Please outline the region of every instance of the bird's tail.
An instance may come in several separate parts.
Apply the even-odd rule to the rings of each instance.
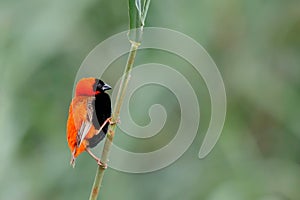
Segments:
[[[74,169],[75,165],[75,158],[76,160],[75,155],[75,150],[77,149],[74,149],[73,153],[72,151],[72,156],[70,162],[70,164]]]

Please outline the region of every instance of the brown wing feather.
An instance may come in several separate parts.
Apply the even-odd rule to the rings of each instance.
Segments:
[[[76,140],[77,138],[77,147],[79,147],[89,132],[92,126],[92,118],[94,110],[93,103],[93,102],[95,98],[93,97],[83,98],[85,97],[76,97],[77,100],[76,107],[72,109],[74,109],[74,118],[75,124],[77,127],[77,131],[78,129]]]

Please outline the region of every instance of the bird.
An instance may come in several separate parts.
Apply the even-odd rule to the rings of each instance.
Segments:
[[[111,103],[110,96],[104,91],[110,90],[112,86],[110,86],[99,79],[91,77],[80,79],[76,85],[75,90],[75,94],[70,104],[67,122],[67,141],[71,152],[71,156],[70,165],[74,168],[76,159],[81,153],[85,151],[94,159],[95,159],[98,165],[106,169],[107,165],[102,162],[98,157],[94,155],[90,149],[96,146],[100,141],[104,139],[108,130],[108,126],[111,122]]]

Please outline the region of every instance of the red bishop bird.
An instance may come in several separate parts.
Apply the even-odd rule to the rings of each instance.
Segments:
[[[101,80],[94,78],[83,78],[77,83],[75,91],[75,95],[70,105],[69,110],[69,114],[67,122],[67,137],[68,145],[70,149],[71,153],[71,159],[70,163],[74,168],[75,164],[75,160],[81,153],[85,151],[91,155],[97,162],[97,163],[104,168],[108,167],[100,161],[101,160],[91,152],[90,148],[95,147],[106,135],[110,121],[111,113],[111,101],[109,95],[105,91],[112,88]]]

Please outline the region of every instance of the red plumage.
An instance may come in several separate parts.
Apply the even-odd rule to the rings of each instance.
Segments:
[[[99,79],[91,78],[82,78],[77,84],[75,90],[75,95],[70,105],[69,110],[69,114],[67,122],[67,137],[68,145],[70,149],[72,156],[70,163],[74,168],[75,160],[82,152],[86,151],[97,161],[99,165],[103,165],[100,160],[89,149],[95,146],[105,137],[108,127],[108,123],[110,119],[111,113],[111,104],[109,95],[105,91],[112,88]]]

